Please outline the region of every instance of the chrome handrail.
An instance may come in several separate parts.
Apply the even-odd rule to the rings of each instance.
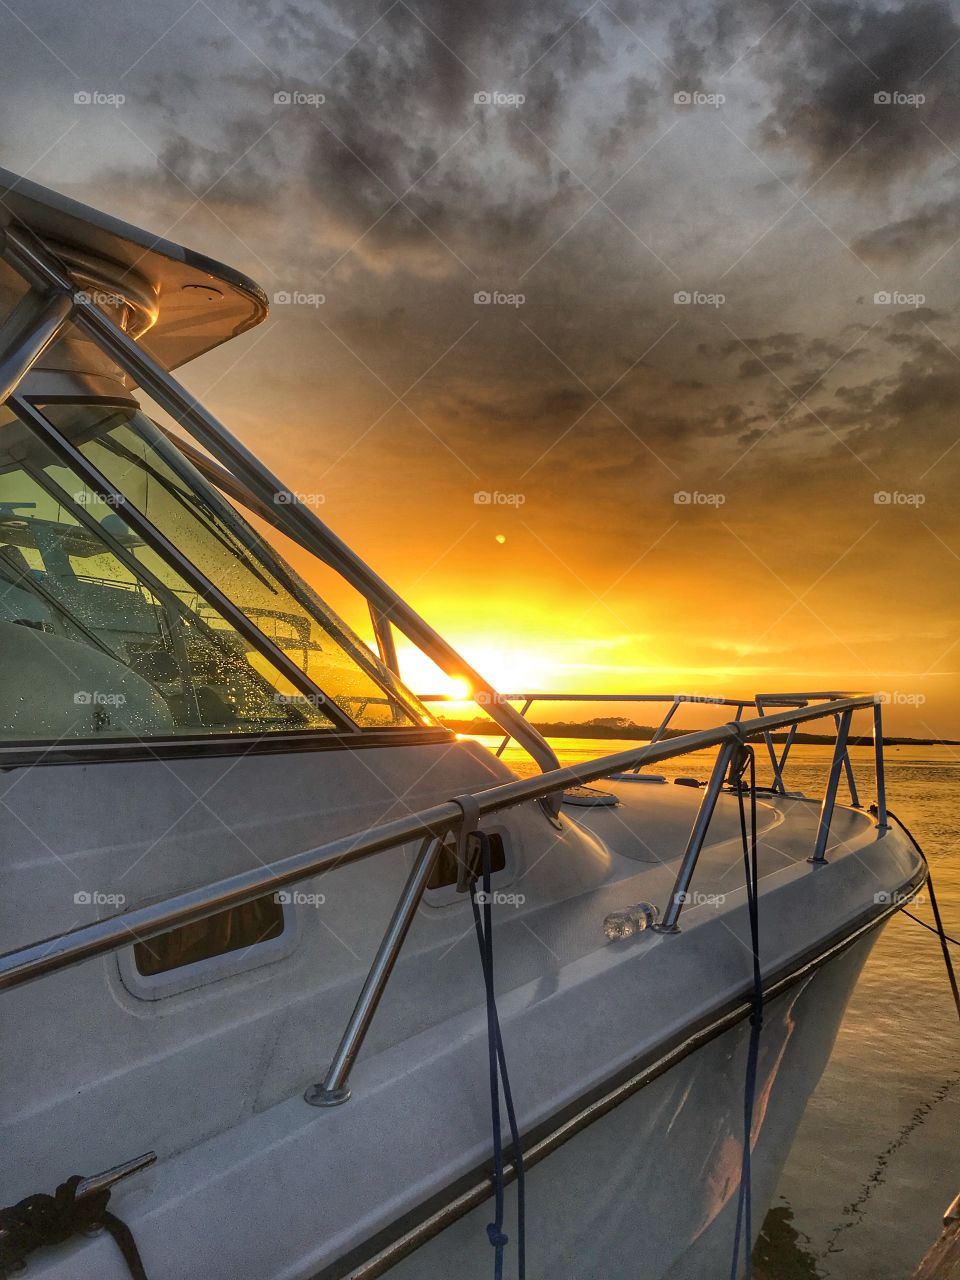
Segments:
[[[463,815],[459,804],[451,800],[385,824],[345,836],[274,862],[136,909],[109,917],[0,956],[0,991],[130,944],[132,940],[146,940],[328,871],[418,839],[444,835],[458,827]],[[517,779],[474,793],[481,817],[619,773],[635,764],[650,764],[727,743],[751,741],[767,731],[877,705],[872,697],[865,696],[776,713],[769,716],[727,724],[553,770],[546,774]]]
[[[197,921],[315,876],[420,839],[421,848],[376,955],[325,1080],[308,1091],[309,1101],[329,1105],[349,1097],[347,1079],[395,965],[414,914],[420,902],[442,839],[464,823],[464,796],[364,831],[345,836],[308,850],[163,900],[79,927],[0,956],[0,990],[13,989],[35,979]],[[675,932],[726,773],[738,746],[795,724],[841,715],[847,726],[854,711],[871,708],[877,728],[880,710],[875,698],[867,695],[804,706],[702,730],[492,787],[472,794],[470,808],[483,817],[624,771],[717,746],[721,750],[683,855],[663,921],[664,930]],[[822,806],[813,861],[823,864],[826,840],[835,805],[841,750],[839,740]],[[879,828],[886,826],[882,750],[877,750]]]
[[[690,704],[733,706],[737,708],[735,720],[739,720],[747,707],[755,707],[761,716],[767,707],[805,706],[815,701],[825,701],[860,695],[851,691],[775,694],[757,694],[750,698],[733,698],[722,696],[682,694],[553,693],[549,692],[508,694],[498,695],[505,703],[523,702],[519,715],[524,718],[536,702],[565,703],[666,703],[671,704],[649,740],[654,743],[660,740],[680,706]],[[797,730],[795,724],[790,730],[782,753],[778,757],[770,733],[764,735],[774,774],[773,789],[783,795],[782,775]],[[843,761],[854,807],[859,807],[852,762],[845,751]],[[455,702],[466,701],[448,694],[418,694],[421,702]],[[511,740],[512,735],[507,733],[494,753],[500,757]],[[484,700],[478,697],[477,702],[483,705]]]

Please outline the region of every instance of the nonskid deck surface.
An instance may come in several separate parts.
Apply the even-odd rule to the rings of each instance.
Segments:
[[[665,788],[653,797],[645,789],[642,797],[628,790],[619,809],[563,809],[565,823],[577,823],[601,837],[613,855],[603,877],[578,892],[555,873],[552,861],[563,855],[563,844],[551,849],[549,840],[539,860],[495,885],[496,974],[498,990],[506,992],[536,981],[554,981],[561,970],[611,946],[602,928],[606,915],[644,901],[665,909],[701,795],[689,788]],[[365,1043],[364,1054],[376,1052],[478,1006],[483,994],[470,904],[462,897],[446,906],[424,904]],[[359,964],[343,983],[301,1006],[286,1019],[255,1101],[257,1109],[282,1100],[303,1086],[302,1063],[316,1057],[318,1030],[329,1025],[341,1026],[364,973]],[[743,907],[745,896],[738,806],[734,795],[722,796],[699,864],[681,926],[686,930]],[[767,881],[794,867],[806,874],[816,832],[818,805],[805,801],[762,802],[759,811],[761,881]],[[874,837],[873,821],[863,814],[838,811],[834,834],[848,842]],[[745,944],[747,937],[745,917],[736,922]],[[632,851],[643,850],[642,862]]]

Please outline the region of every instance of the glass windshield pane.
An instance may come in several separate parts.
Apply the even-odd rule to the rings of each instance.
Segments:
[[[162,737],[187,734],[259,733],[333,727],[330,718],[291,684],[230,622],[197,597],[191,587],[149,549],[116,511],[91,491],[23,425],[0,414],[0,636],[4,661],[0,693],[0,741],[48,741]]]
[[[136,407],[88,404],[45,405],[42,412],[81,450],[94,466],[325,693],[355,722],[364,727],[402,727],[434,721],[360,640],[272,550],[234,508],[201,477],[149,418]],[[166,571],[157,558],[153,568],[160,575]],[[191,602],[202,615],[206,605]]]

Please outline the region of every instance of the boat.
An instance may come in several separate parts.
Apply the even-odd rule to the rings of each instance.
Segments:
[[[672,695],[652,740],[565,767],[526,715],[535,698],[501,694],[176,379],[175,369],[258,325],[269,309],[263,290],[240,272],[13,174],[0,171],[0,777],[2,859],[0,1271],[45,1279],[405,1280],[500,1273],[580,1280],[696,1280],[742,1273],[805,1106],[825,1065],[859,972],[881,927],[923,887],[925,859],[886,808],[880,697],[832,689],[713,699],[716,724],[674,735],[669,721],[693,696]],[[399,675],[398,633],[455,679],[532,764],[515,772],[498,752],[451,732]],[[802,728],[830,733],[822,792],[811,796],[790,787],[790,748]],[[366,640],[339,618],[311,583],[327,575],[360,594],[371,619]],[[852,734],[872,738],[869,777],[855,777]],[[691,756],[679,786],[657,768]],[[317,575],[293,570],[283,547],[314,562]]]

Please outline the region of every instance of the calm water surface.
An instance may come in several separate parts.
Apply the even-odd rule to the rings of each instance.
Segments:
[[[769,1280],[819,1277],[823,1280],[906,1280],[940,1229],[941,1213],[960,1189],[960,1037],[937,938],[900,913],[881,932],[847,1012],[831,1061],[805,1113],[758,1250],[758,1274]],[[954,937],[960,936],[960,860],[956,848],[960,823],[960,748],[892,747],[887,750],[887,802],[917,837],[929,860],[945,926]],[[787,773],[788,786],[815,796],[821,792],[831,752],[829,747],[797,746],[792,751]],[[638,745],[632,742],[565,739],[552,742],[563,764]],[[656,767],[656,773],[708,777],[714,753],[698,753]],[[864,804],[874,801],[871,750],[854,747],[852,754]],[[517,749],[508,749],[504,759],[519,772],[530,773],[529,758]],[[914,910],[929,922],[931,909],[924,898]]]

